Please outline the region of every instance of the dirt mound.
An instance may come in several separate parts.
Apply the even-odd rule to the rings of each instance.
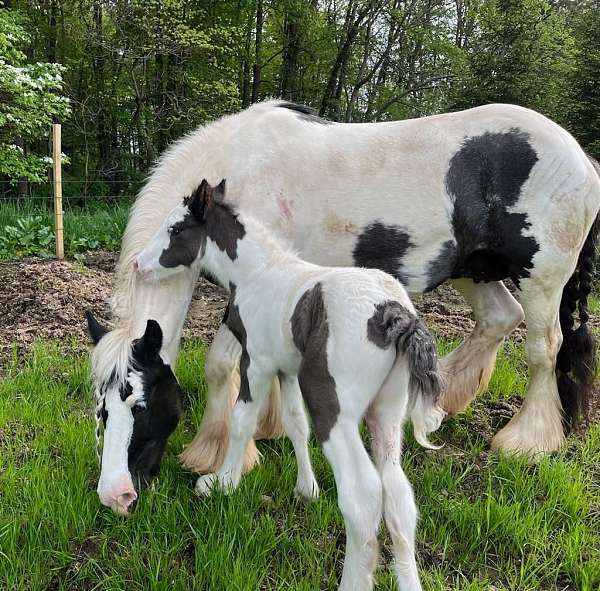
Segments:
[[[19,359],[26,357],[36,339],[41,338],[57,340],[71,350],[85,350],[88,342],[84,317],[84,311],[91,308],[101,321],[111,325],[107,302],[111,292],[113,272],[117,257],[114,253],[95,251],[86,255],[85,264],[36,258],[0,263],[0,357],[8,359],[12,347],[16,346]],[[441,286],[436,292],[417,298],[416,305],[428,325],[438,334],[459,338],[469,332],[473,325],[470,310],[457,292],[448,286]],[[196,288],[184,330],[183,339],[199,338],[209,343],[221,321],[227,302],[227,292],[202,279]]]
[[[13,347],[18,360],[26,358],[35,340],[40,338],[56,340],[64,345],[66,351],[85,351],[89,343],[83,312],[93,310],[98,319],[111,326],[110,314],[107,302],[111,292],[113,273],[117,257],[114,253],[95,251],[86,256],[85,264],[36,258],[0,263],[0,373],[13,356]],[[194,337],[210,342],[222,318],[227,301],[227,293],[203,280],[199,284],[194,294],[188,319],[184,328],[184,339]]]

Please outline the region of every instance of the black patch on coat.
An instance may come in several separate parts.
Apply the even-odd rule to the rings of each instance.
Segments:
[[[410,248],[415,247],[407,232],[397,225],[386,224],[377,219],[365,227],[359,235],[353,250],[353,258],[356,266],[383,270],[398,279],[401,283],[406,284],[408,279],[402,272],[402,260]]]
[[[284,108],[296,112],[303,119],[310,122],[314,123],[318,123],[324,125],[328,125],[333,123],[319,116],[316,110],[311,107],[305,105],[288,102],[284,102],[277,105],[281,108]]]
[[[170,366],[164,362],[160,356],[163,336],[160,326],[155,320],[148,320],[144,335],[132,343],[131,361],[130,369],[139,372],[144,390],[144,404],[136,404],[132,409],[134,421],[133,430],[128,449],[128,466],[133,482],[138,490],[147,484],[157,473],[168,438],[175,429],[182,413],[183,395],[176,378]],[[124,401],[132,392],[131,386],[127,380],[121,391],[121,397]]]
[[[335,424],[340,410],[335,381],[329,372],[327,360],[327,346],[329,330],[321,283],[317,283],[314,287],[306,291],[301,297],[296,305],[291,318],[291,329],[294,343],[302,356],[298,377],[299,385],[312,419],[316,438],[321,444],[327,441],[331,430]]]
[[[220,250],[226,253],[231,260],[237,259],[237,244],[245,235],[245,228],[236,215],[228,205],[221,203],[213,203],[210,207],[198,214],[190,210],[181,221],[174,224],[170,230],[170,241],[168,247],[160,254],[159,263],[166,268],[175,267],[180,265],[191,266],[198,257],[204,256],[207,238],[215,242]],[[183,201],[189,206],[189,198]]]
[[[451,276],[456,265],[457,255],[457,250],[456,243],[452,240],[448,240],[442,244],[441,250],[435,258],[429,262],[427,269],[427,286],[425,291],[430,291],[434,289],[445,281]]]
[[[405,356],[408,362],[410,374],[410,388],[434,399],[438,400],[441,390],[441,382],[439,373],[435,340],[418,317],[395,300],[387,300],[376,305],[374,313],[367,323],[367,338],[382,350],[394,345],[399,353]]]
[[[239,312],[239,308],[235,303],[236,287],[231,281],[229,285],[230,295],[230,300],[225,315],[224,322],[241,345],[242,351],[240,361],[240,387],[239,398],[244,402],[251,402],[252,400],[247,374],[250,363],[250,359],[247,350],[247,333]]]
[[[145,485],[157,474],[164,451],[169,437],[175,429],[181,416],[183,405],[183,396],[178,383],[169,365],[161,362],[141,370],[146,394],[145,407],[139,405],[132,408],[134,419],[133,431],[128,450],[128,466],[132,479],[138,490]]]
[[[452,272],[452,277],[467,277],[476,281],[495,281],[509,277],[518,285],[521,278],[528,277],[533,264],[532,260],[539,247],[535,239],[522,235],[530,226],[526,214],[508,212],[509,208],[517,203],[522,188],[538,159],[527,134],[517,129],[504,133],[486,133],[466,139],[461,148],[450,161],[446,179],[446,187],[454,205],[452,224],[457,245],[456,265]]]

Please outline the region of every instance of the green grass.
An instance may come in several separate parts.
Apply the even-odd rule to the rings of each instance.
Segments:
[[[8,368],[7,377],[0,385],[0,590],[84,589],[179,590],[335,589],[343,555],[344,535],[332,475],[319,449],[314,445],[312,455],[323,496],[308,506],[292,499],[296,465],[287,439],[259,444],[265,458],[231,497],[198,498],[192,493],[194,478],[177,464],[176,455],[192,436],[201,415],[205,391],[202,372],[203,348],[199,343],[185,346],[176,371],[189,400],[184,420],[170,442],[159,478],[142,495],[133,514],[125,520],[100,506],[94,489],[98,471],[95,459],[91,396],[86,358],[65,357],[49,344],[39,344],[24,368]],[[585,438],[573,438],[563,452],[532,466],[517,458],[499,457],[488,452],[490,431],[499,428],[487,413],[500,399],[525,391],[526,372],[521,350],[513,346],[503,350],[489,391],[464,414],[445,423],[436,440],[447,443],[438,453],[422,450],[408,437],[404,463],[415,492],[421,515],[418,532],[418,561],[425,590],[597,590],[600,585],[600,426],[596,426]],[[389,569],[389,540],[383,535],[382,559],[377,578],[377,590],[395,589]]]

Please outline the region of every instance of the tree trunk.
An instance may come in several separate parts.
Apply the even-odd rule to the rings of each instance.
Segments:
[[[251,101],[253,103],[257,102],[259,98],[262,70],[261,54],[262,48],[262,39],[264,18],[263,7],[263,0],[257,0],[256,21],[255,52],[255,58],[253,68],[253,79]]]
[[[374,0],[365,4],[355,17],[355,5],[353,0],[350,0],[348,4],[344,26],[345,34],[329,76],[327,86],[321,103],[320,112],[320,116],[330,116],[336,119],[339,117],[340,101],[348,63],[351,55],[351,48],[358,34],[359,29],[365,18],[373,8],[375,3]]]
[[[251,57],[252,23],[252,18],[250,14],[247,19],[246,30],[245,51],[243,63],[242,80],[242,108],[246,108],[250,105],[251,95],[251,75],[250,73]]]
[[[281,71],[281,88],[280,86],[281,97],[288,100],[298,100],[298,90],[297,86],[299,63],[302,35],[300,20],[301,15],[297,9],[291,8],[286,13],[285,17],[283,37],[283,51]]]
[[[103,11],[102,0],[95,0],[93,6],[94,50],[93,67],[96,90],[96,103],[97,107],[96,122],[96,133],[98,149],[98,156],[97,169],[106,180],[111,181],[112,177],[110,161],[110,136],[106,119],[105,71],[105,63],[103,45]]]

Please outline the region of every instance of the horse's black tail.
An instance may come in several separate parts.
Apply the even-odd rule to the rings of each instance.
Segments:
[[[593,286],[596,254],[596,246],[600,225],[600,217],[597,217],[590,230],[579,255],[575,271],[563,289],[560,310],[560,323],[563,340],[557,359],[556,369],[558,389],[563,411],[563,425],[566,433],[577,426],[582,417],[586,415],[596,373],[596,342],[587,325],[589,318],[587,300]],[[578,327],[575,326],[575,317],[577,313]]]

